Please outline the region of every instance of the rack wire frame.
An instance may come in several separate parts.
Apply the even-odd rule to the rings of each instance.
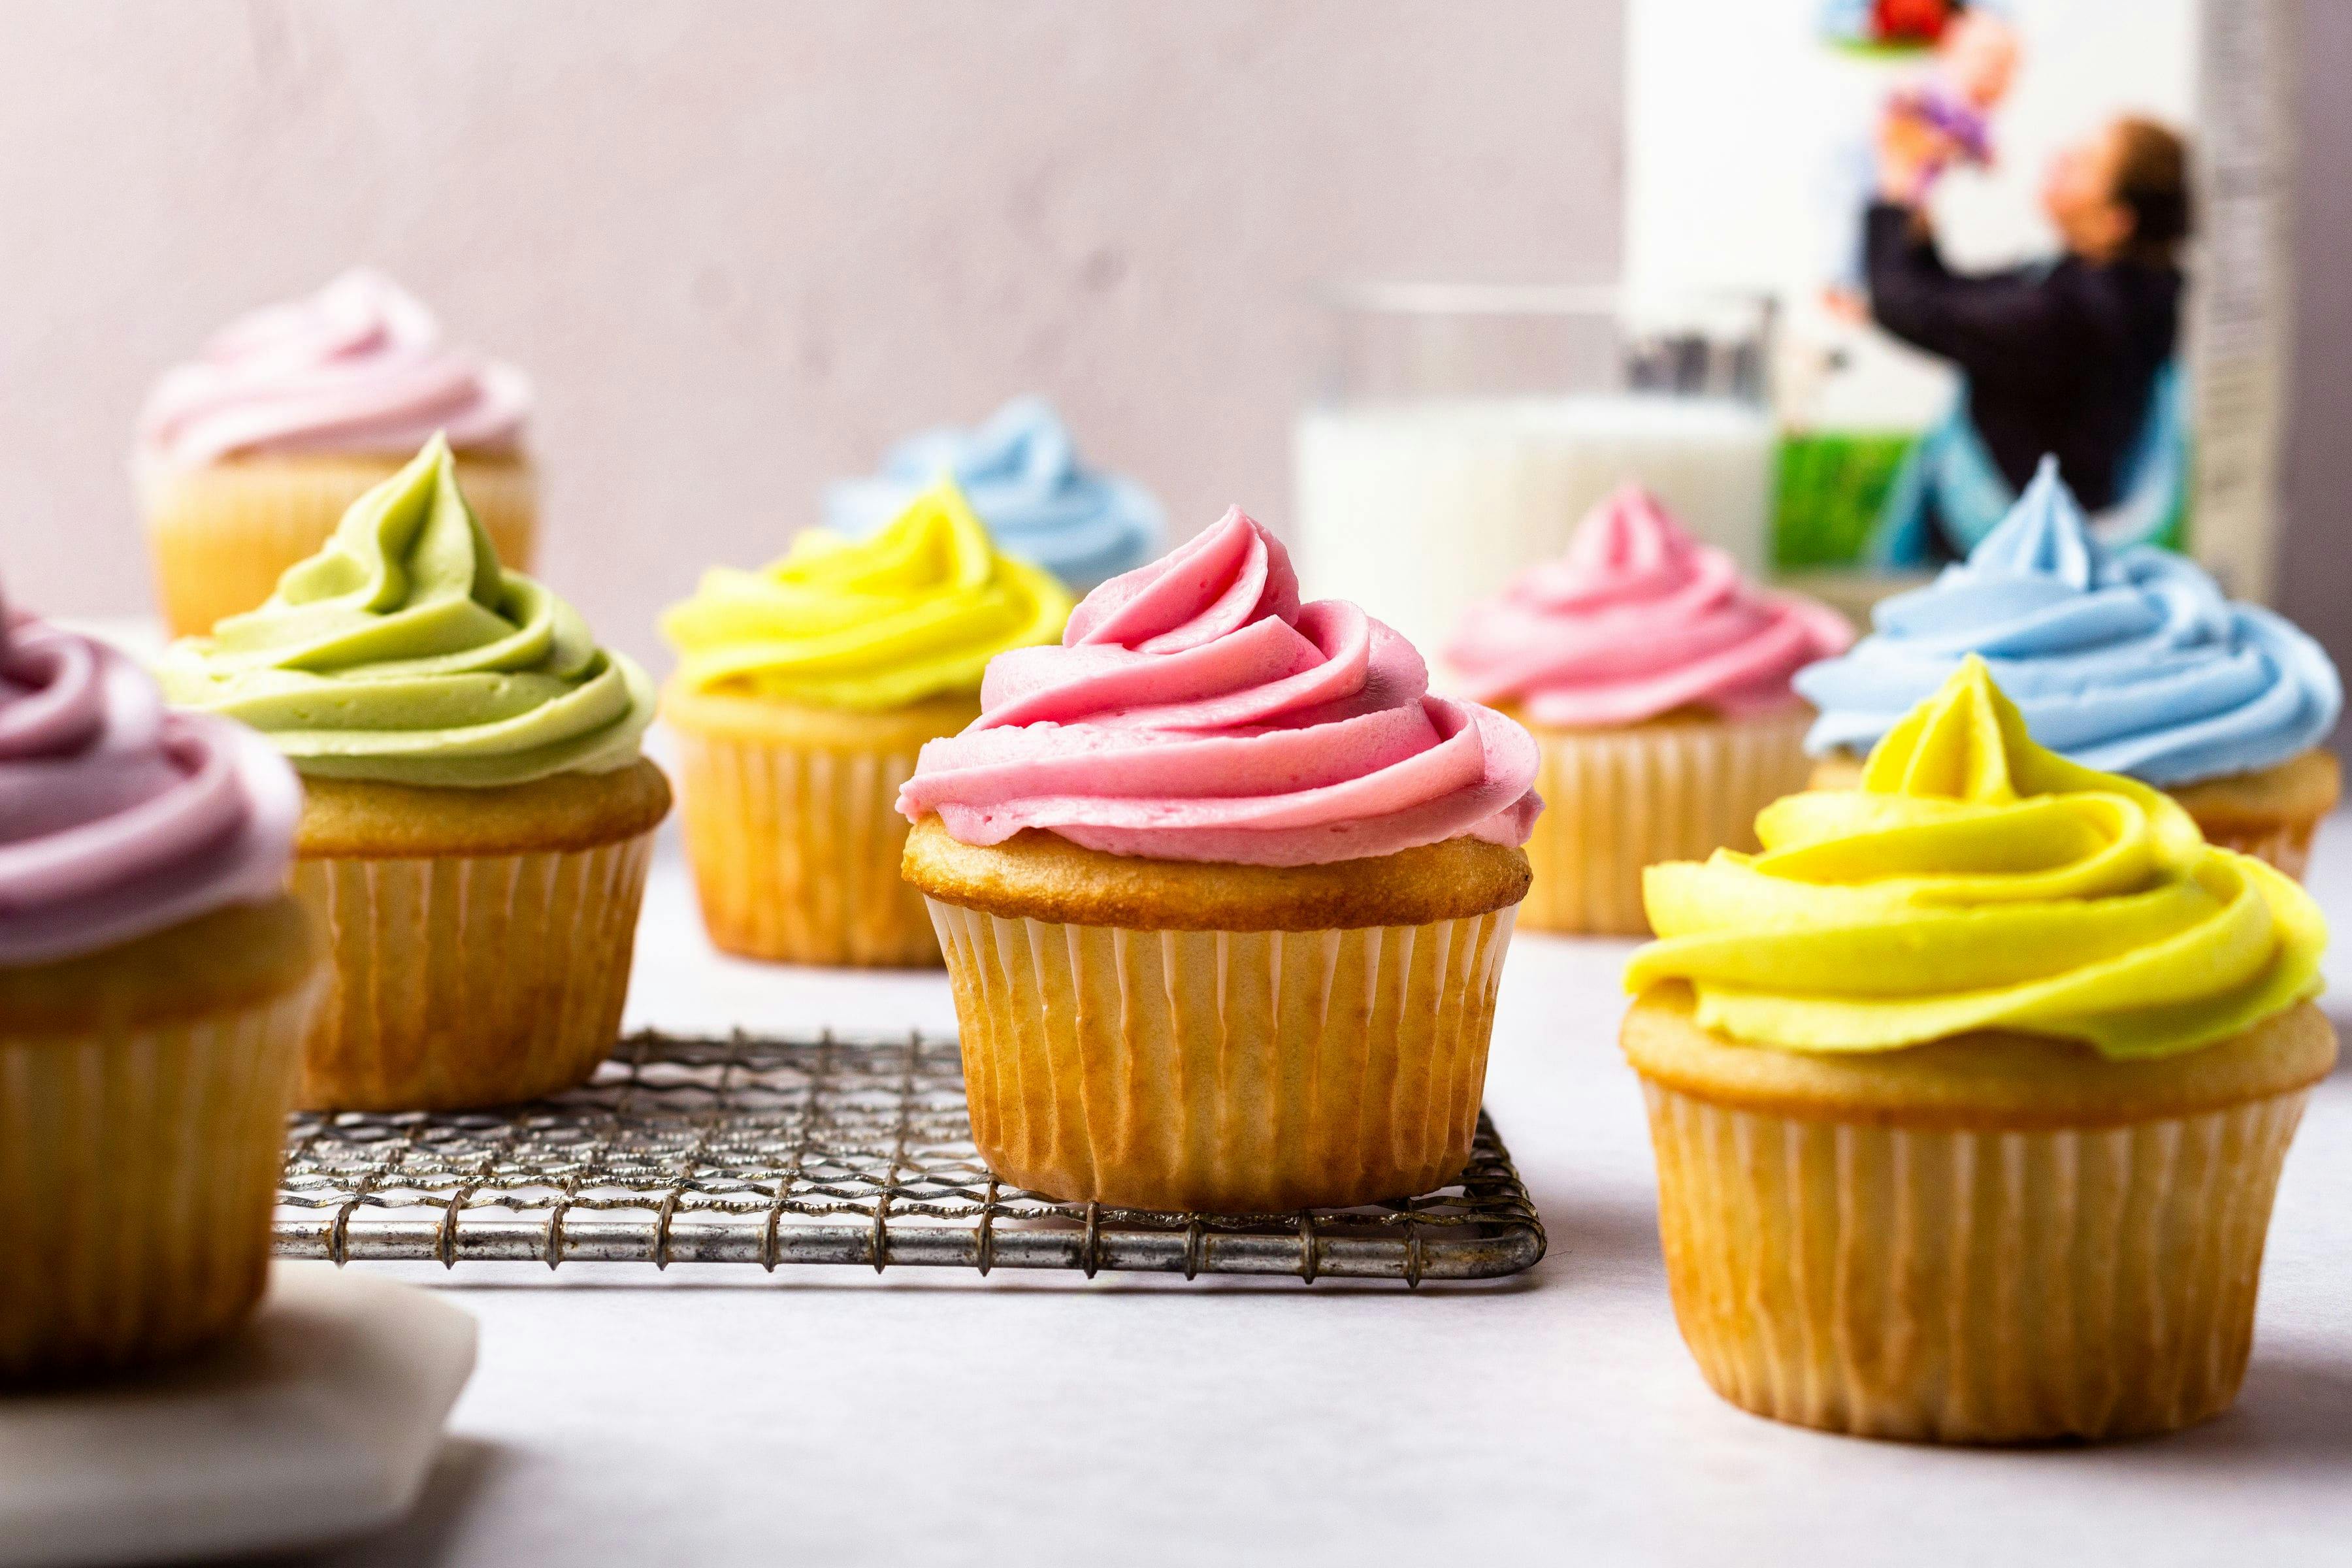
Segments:
[[[278,1255],[334,1261],[569,1262],[732,1263],[928,1267],[1212,1274],[1436,1280],[1490,1279],[1530,1268],[1546,1249],[1540,1219],[1493,1124],[1482,1111],[1469,1163],[1456,1183],[1429,1194],[1368,1207],[1233,1216],[1065,1203],[1000,1184],[971,1142],[957,1043],[915,1034],[887,1039],[672,1037],[650,1031],[628,1037],[586,1087],[549,1100],[487,1112],[298,1112],[274,1229]]]

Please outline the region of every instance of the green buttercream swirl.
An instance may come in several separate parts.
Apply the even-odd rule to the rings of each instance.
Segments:
[[[567,772],[607,772],[633,763],[656,705],[650,680],[626,658],[598,647],[579,615],[533,579],[504,569],[458,489],[447,443],[437,435],[411,463],[353,503],[321,552],[288,570],[268,602],[170,648],[158,672],[173,702],[239,720],[265,732],[303,773],[435,786],[499,786]]]

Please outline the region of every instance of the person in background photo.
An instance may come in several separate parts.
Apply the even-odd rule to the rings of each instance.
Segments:
[[[1937,172],[1965,153],[1947,132],[1895,100],[1881,132],[1878,194],[1865,214],[1865,278],[1871,320],[1895,338],[1954,364],[1965,380],[1950,416],[1924,436],[1897,479],[1870,542],[1869,558],[1879,566],[1922,567],[1964,556],[2015,500],[2045,452],[2057,456],[2063,475],[2105,536],[2117,541],[2160,538],[2178,518],[2187,481],[2187,446],[2177,353],[2184,279],[2179,254],[2191,229],[2186,146],[2179,134],[2153,120],[2123,115],[2054,156],[2042,186],[2042,205],[2064,248],[2059,258],[1983,274],[1958,273],[1945,264],[1924,204]]]

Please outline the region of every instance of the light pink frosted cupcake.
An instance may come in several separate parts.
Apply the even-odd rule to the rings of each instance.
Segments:
[[[1804,787],[1811,766],[1801,745],[1812,712],[1791,689],[1790,678],[1807,664],[1843,650],[1853,632],[1837,612],[1806,598],[1767,593],[1744,579],[1727,553],[1692,540],[1645,489],[1627,485],[1583,520],[1564,557],[1531,568],[1496,600],[1474,608],[1447,653],[1464,694],[1516,716],[1535,734],[1542,760],[1536,788],[1549,805],[1528,847],[1535,880],[1520,918],[1527,929],[1600,934],[1643,934],[1641,870],[1658,860],[1703,859],[1717,847],[1753,848],[1752,818],[1769,801]]]
[[[173,636],[208,634],[221,618],[255,608],[270,595],[281,573],[321,547],[352,502],[396,472],[435,435],[444,436],[457,454],[459,481],[470,506],[509,569],[530,571],[537,532],[535,475],[522,447],[532,389],[518,369],[449,343],[429,310],[389,279],[368,269],[352,269],[312,296],[252,311],[216,332],[194,359],[166,373],[152,388],[141,416],[134,471],[161,601]]]

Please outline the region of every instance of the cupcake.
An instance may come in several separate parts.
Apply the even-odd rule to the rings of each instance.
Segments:
[[[518,370],[447,345],[424,306],[376,272],[352,270],[310,298],[251,312],[216,333],[194,362],[168,372],[151,391],[140,420],[134,472],[164,616],[173,635],[203,635],[224,616],[255,608],[272,594],[281,572],[320,550],[352,502],[396,471],[431,435],[444,432],[458,455],[458,479],[503,560],[528,570],[535,536],[535,483],[520,445],[531,389]]]
[[[1004,551],[1050,570],[1078,593],[1143,564],[1158,552],[1163,530],[1162,510],[1150,493],[1131,480],[1086,468],[1077,462],[1070,435],[1052,406],[1037,396],[1017,397],[976,429],[939,428],[919,434],[889,449],[877,475],[835,482],[824,495],[826,526],[845,537],[864,539],[889,524],[941,476],[954,479]]]
[[[988,668],[979,719],[960,735],[927,744],[898,804],[912,824],[904,871],[929,900],[950,972],[975,1142],[1003,1180],[1066,1200],[1207,1212],[1271,1212],[1407,1196],[1451,1181],[1465,1163],[1481,1101],[1493,1004],[1514,910],[1528,885],[1524,844],[1538,811],[1535,746],[1522,729],[1489,710],[1429,696],[1422,658],[1398,635],[1343,601],[1303,603],[1283,546],[1237,510],[1170,556],[1097,588],[1073,613],[1061,645],[1000,655]]]
[[[1805,793],[1775,803],[1758,822],[1764,851],[1653,868],[1647,904],[1660,937],[1632,958],[1622,1047],[1643,1081],[1658,1166],[1662,1236],[1676,1316],[1706,1379],[1732,1403],[1774,1418],[1857,1435],[1950,1443],[2103,1438],[2168,1431],[2218,1413],[2233,1400],[2247,1361],[2261,1257],[2276,1181],[2307,1092],[2336,1059],[2334,1030],[2315,1005],[2326,928],[2303,889],[2263,861],[2208,844],[2181,806],[2147,784],[2073,763],[2029,740],[2025,721],[1974,657],[1878,743],[1858,788]]]
[[[682,658],[663,698],[664,718],[679,741],[687,840],[706,925],[716,946],[747,957],[808,963],[887,966],[937,965],[939,942],[920,898],[899,879],[907,827],[894,807],[924,742],[956,732],[979,716],[982,674],[993,654],[1056,638],[1072,600],[1051,574],[998,552],[952,482],[942,480],[917,495],[884,530],[856,544],[823,531],[803,531],[787,556],[762,571],[711,570],[694,598],[668,611],[663,626]]]
[[[309,922],[283,889],[302,793],[284,761],[247,731],[207,718],[167,712],[152,681],[116,651],[0,607],[0,1384],[72,1378],[168,1357],[221,1336],[245,1319],[265,1287],[272,1207],[301,1044],[322,983],[320,953]]]
[[[2227,600],[2212,578],[2187,559],[2153,546],[2105,549],[2048,458],[2014,509],[1969,555],[1927,587],[1884,601],[1874,613],[1874,630],[1844,657],[1801,672],[1796,687],[1822,710],[1808,744],[1820,758],[1816,784],[1852,783],[1861,756],[1971,654],[1982,655],[2037,741],[2091,768],[2126,774],[2169,792],[2213,844],[2258,856],[2293,877],[2303,875],[2315,829],[2339,796],[2339,766],[2323,745],[2342,709],[2342,683],[2327,655],[2313,639],[2271,611]]]
[[[1812,714],[1790,687],[1798,668],[1847,647],[1852,631],[1837,612],[1808,599],[1764,593],[1744,580],[1729,555],[1693,541],[1647,491],[1627,485],[1582,520],[1563,559],[1534,566],[1496,599],[1467,616],[1447,655],[1465,695],[1497,706],[1532,731],[1541,761],[1536,786],[1548,805],[1528,847],[1535,883],[1519,919],[1528,929],[1575,933],[1646,934],[1641,890],[1642,868],[1661,860],[1705,856],[1718,847],[1754,848],[1749,822],[1767,803],[1804,784],[1809,767],[1801,744]]]
[[[240,720],[261,731],[308,780],[292,886],[327,933],[333,981],[305,1052],[299,1102],[306,1108],[378,1110],[471,1108],[550,1094],[584,1080],[614,1046],[654,828],[670,804],[667,780],[638,751],[655,704],[646,677],[625,658],[599,647],[576,613],[532,579],[505,570],[461,491],[450,447],[436,436],[412,462],[354,502],[320,553],[289,570],[266,605],[167,649],[160,671],[173,701]]]

